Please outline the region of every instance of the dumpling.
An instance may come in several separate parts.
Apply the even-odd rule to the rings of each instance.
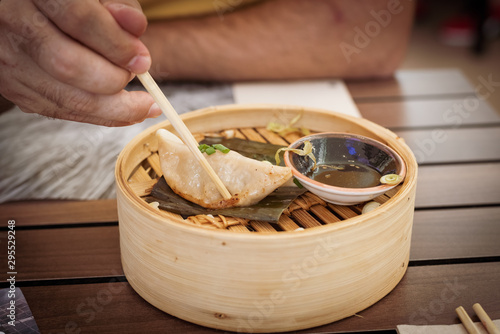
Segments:
[[[156,134],[158,140],[160,163],[164,178],[173,191],[180,196],[203,207],[215,209],[237,206],[248,206],[258,202],[279,187],[291,179],[292,173],[289,167],[276,166],[269,163],[247,158],[232,150],[225,154],[219,151],[213,154],[205,156],[210,164],[232,196],[229,200],[225,200],[219,192],[215,184],[188,148],[178,137],[166,130],[160,129]]]

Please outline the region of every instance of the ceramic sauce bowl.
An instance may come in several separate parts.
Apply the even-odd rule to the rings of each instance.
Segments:
[[[391,148],[373,139],[359,135],[347,133],[321,133],[303,137],[290,145],[289,148],[302,149],[305,141],[310,141],[313,148],[313,153],[316,159],[316,169],[314,163],[310,157],[300,155],[287,150],[284,155],[285,164],[291,168],[294,176],[304,187],[324,200],[335,204],[346,205],[352,205],[368,201],[395,187],[397,185],[380,184],[380,178],[385,175],[392,174],[398,174],[403,181],[406,173],[406,166],[401,157]]]

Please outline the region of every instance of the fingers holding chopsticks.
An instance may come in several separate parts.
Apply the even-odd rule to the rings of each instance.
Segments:
[[[56,80],[45,72],[35,64],[22,58],[29,56],[21,55],[12,66],[6,66],[0,61],[0,86],[7,84],[1,92],[6,96],[18,101],[18,105],[24,112],[41,114],[48,117],[109,126],[125,126],[140,122],[147,118],[156,117],[162,114],[159,108],[149,110],[155,101],[148,93],[139,91],[130,92],[123,90],[113,95],[93,94]],[[23,70],[30,75],[14,70],[15,66],[23,66]]]
[[[148,50],[138,38],[146,30],[147,22],[136,0],[103,0],[102,3],[94,0],[64,0],[50,1],[34,0],[30,1],[2,0],[0,4],[0,94],[15,103],[25,112],[36,113],[52,117],[113,126],[132,124],[162,114],[158,108],[149,113],[154,100],[145,92],[125,92],[124,88],[133,77],[133,73],[142,73],[148,70],[151,62]]]

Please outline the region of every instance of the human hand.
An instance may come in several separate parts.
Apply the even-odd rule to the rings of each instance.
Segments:
[[[147,22],[136,0],[24,0],[0,0],[0,94],[20,107],[24,112],[41,114],[50,117],[109,126],[123,126],[140,122],[147,118],[159,116],[161,112],[147,92],[128,92],[123,89],[135,74],[146,72],[151,64],[149,51],[139,39],[146,29]]]

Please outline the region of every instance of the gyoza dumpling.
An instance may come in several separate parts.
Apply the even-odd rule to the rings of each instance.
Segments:
[[[247,158],[236,152],[232,151],[225,154],[217,150],[214,154],[204,155],[232,196],[232,199],[224,200],[215,184],[188,148],[178,137],[164,129],[159,129],[156,134],[159,142],[159,151],[160,163],[164,178],[173,191],[185,199],[207,208],[223,208],[235,206],[246,206],[255,204],[291,178],[292,174],[289,167],[276,166],[269,163]]]

